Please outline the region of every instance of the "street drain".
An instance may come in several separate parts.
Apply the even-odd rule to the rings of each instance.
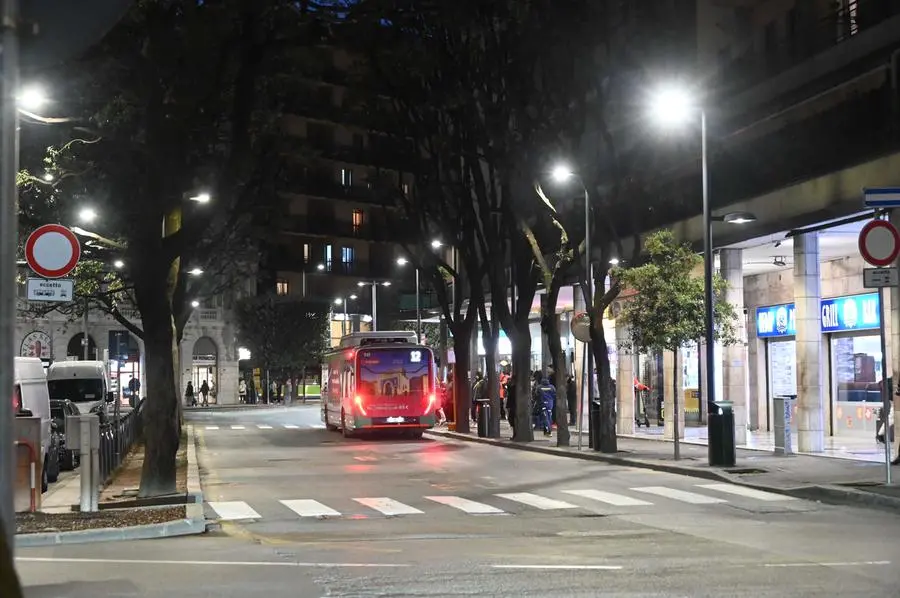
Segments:
[[[723,471],[728,473],[735,474],[761,474],[768,473],[767,470],[756,468],[728,468]]]

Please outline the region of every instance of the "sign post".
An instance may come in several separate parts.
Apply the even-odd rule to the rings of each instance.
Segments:
[[[887,267],[895,262],[900,252],[900,234],[888,220],[872,220],[864,226],[859,235],[859,249],[862,257],[876,269],[864,269],[864,285],[868,288],[878,287],[879,299],[879,323],[882,370],[882,409],[884,425],[885,455],[885,482],[887,486],[892,483],[891,468],[891,444],[889,420],[892,398],[887,379],[884,298],[884,288],[896,285],[897,269]]]

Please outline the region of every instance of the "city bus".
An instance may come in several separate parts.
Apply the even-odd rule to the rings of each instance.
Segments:
[[[342,338],[338,347],[326,356],[327,372],[327,386],[322,398],[322,420],[328,430],[341,431],[346,438],[362,431],[392,430],[399,431],[416,438],[436,423],[436,413],[440,406],[438,402],[434,356],[432,349],[417,343],[415,332],[400,331],[355,332]]]

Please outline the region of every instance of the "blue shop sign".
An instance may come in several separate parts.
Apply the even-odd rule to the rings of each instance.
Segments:
[[[876,329],[880,326],[879,303],[879,296],[877,292],[867,294],[821,300],[821,329],[823,333],[870,329]]]
[[[757,337],[762,338],[788,336],[792,336],[796,334],[795,319],[795,308],[793,303],[789,304],[763,307],[757,308],[756,315],[756,319]]]

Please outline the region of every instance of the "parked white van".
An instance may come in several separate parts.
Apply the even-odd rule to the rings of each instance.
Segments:
[[[27,411],[33,416],[41,418],[41,446],[43,467],[42,474],[42,488],[45,492],[48,482],[55,482],[59,474],[59,452],[58,447],[51,436],[51,422],[50,399],[47,379],[42,361],[38,358],[22,357],[15,357],[14,366],[14,411],[17,415]]]
[[[50,397],[55,400],[69,400],[76,406],[81,414],[96,413],[104,421],[108,413],[107,404],[114,400],[113,393],[109,392],[109,382],[105,363],[101,361],[57,361],[50,366],[47,375]]]

